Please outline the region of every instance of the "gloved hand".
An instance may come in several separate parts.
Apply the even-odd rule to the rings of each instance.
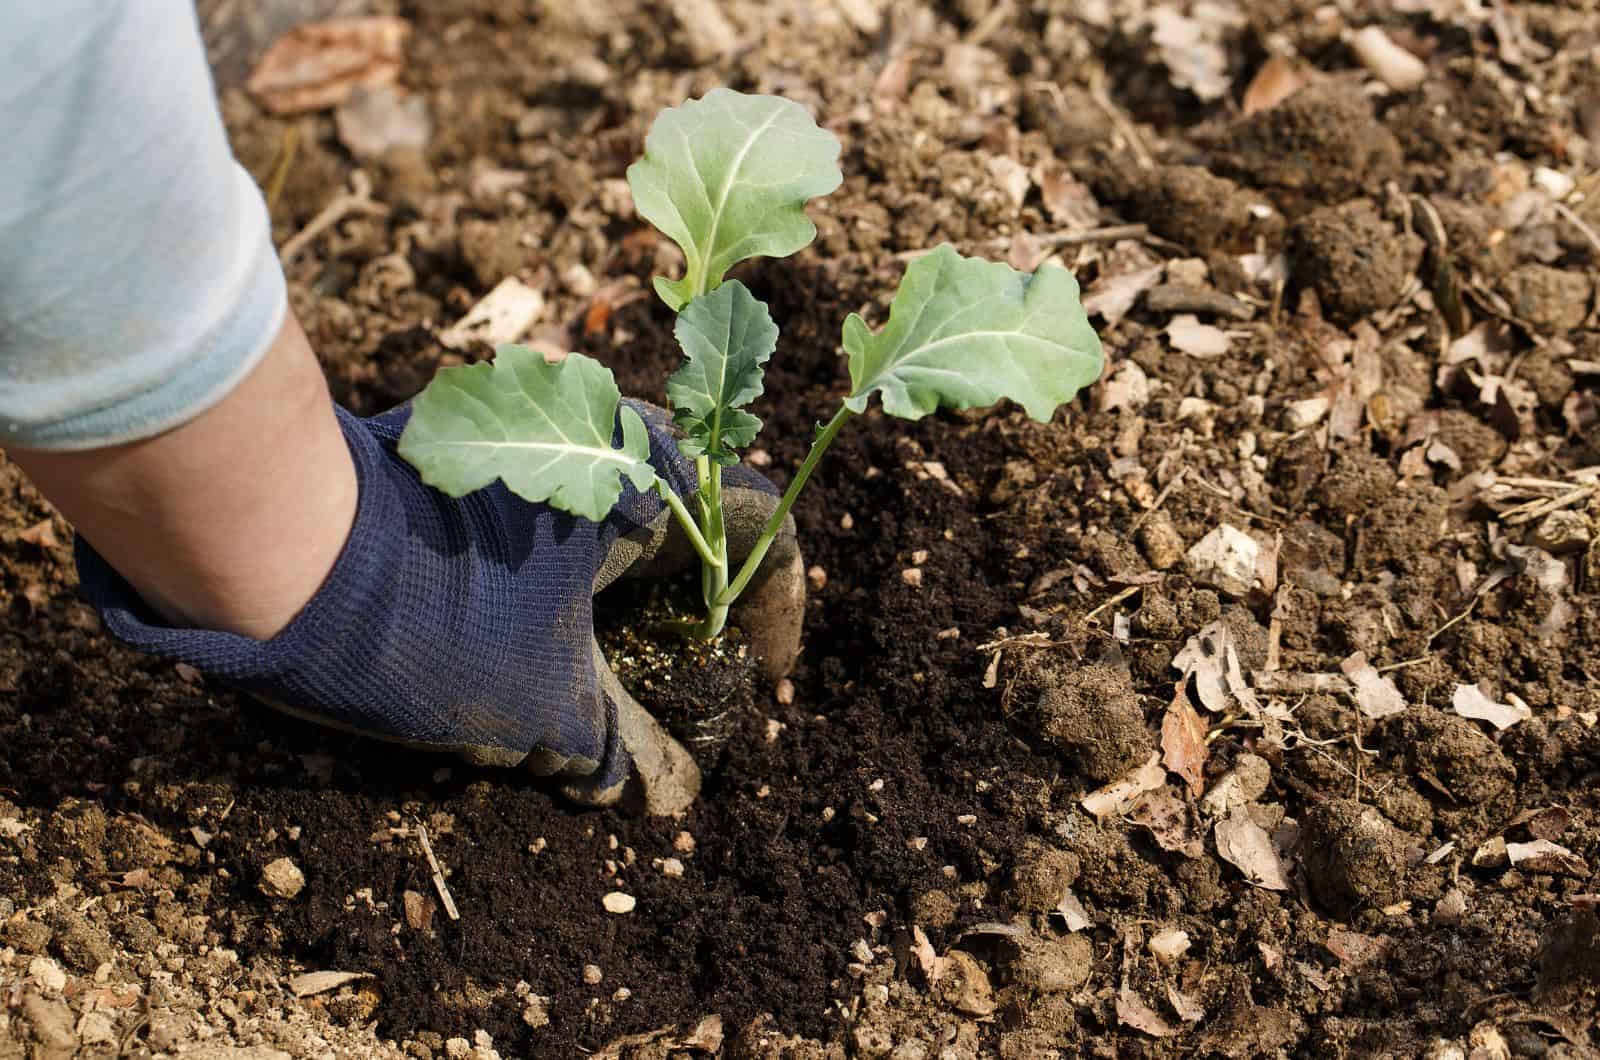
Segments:
[[[593,636],[592,597],[619,577],[661,576],[699,562],[663,501],[624,482],[624,495],[605,521],[596,523],[518,498],[499,482],[457,500],[425,486],[394,450],[411,410],[405,406],[369,420],[338,413],[357,471],[360,497],[350,537],[322,588],[282,632],[269,641],[161,624],[129,585],[80,538],[76,552],[82,587],[114,635],[145,652],[189,663],[287,712],[334,727],[418,747],[454,751],[477,764],[524,767],[539,775],[564,778],[567,794],[591,805],[618,800],[634,763],[649,813],[679,813],[698,793],[700,774],[688,754],[621,688]],[[790,519],[731,618],[745,630],[769,677],[782,676],[796,660],[804,601],[803,568]],[[758,473],[729,467],[722,478],[729,549],[736,563],[747,554],[778,501],[777,490]],[[664,410],[634,402],[651,436],[651,464],[684,497],[695,489],[693,463],[678,452]]]

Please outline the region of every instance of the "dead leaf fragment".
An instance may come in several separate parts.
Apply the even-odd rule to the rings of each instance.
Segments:
[[[936,984],[944,975],[946,970],[946,961],[936,953],[922,928],[914,925],[912,952],[929,986]]]
[[[1190,997],[1177,989],[1174,985],[1168,983],[1167,988],[1168,1001],[1176,1014],[1185,1022],[1196,1023],[1203,1021],[1206,1016],[1205,1009]]]
[[[511,275],[503,279],[461,319],[438,335],[440,342],[451,349],[465,349],[475,341],[495,346],[516,341],[526,334],[542,312],[545,300],[540,292]]]
[[[290,991],[297,997],[307,997],[332,991],[352,982],[376,978],[371,972],[319,971],[294,976],[289,981]]]
[[[1213,325],[1201,323],[1195,314],[1181,314],[1174,317],[1165,330],[1169,342],[1174,350],[1202,359],[1217,357],[1227,352],[1231,345],[1231,340],[1227,333]]]
[[[1150,13],[1153,41],[1167,67],[1172,84],[1190,91],[1204,103],[1224,98],[1231,86],[1226,50],[1223,44],[1223,32],[1236,22],[1231,18],[1238,14],[1217,3],[1197,3],[1193,9],[1196,17],[1187,17],[1174,7],[1160,7]]]
[[[1452,709],[1459,715],[1466,718],[1485,721],[1502,731],[1532,716],[1532,711],[1524,704],[1498,703],[1488,697],[1476,683],[1471,685],[1457,685],[1452,696]]]
[[[1300,63],[1293,59],[1282,55],[1272,55],[1258,70],[1244,94],[1241,106],[1245,117],[1274,108],[1307,84],[1308,80]]]
[[[1268,890],[1288,890],[1289,886],[1284,867],[1270,836],[1242,808],[1217,823],[1214,832],[1219,855],[1240,870],[1248,882]]]
[[[340,142],[358,158],[379,157],[392,148],[402,147],[423,149],[432,134],[426,99],[420,95],[405,96],[389,85],[376,88],[357,87],[335,113],[335,126]]]
[[[1390,939],[1386,936],[1370,936],[1340,928],[1335,928],[1330,931],[1326,945],[1345,969],[1354,969],[1370,963],[1382,956],[1387,949]]]
[[[1101,411],[1109,412],[1118,409],[1137,411],[1148,403],[1150,395],[1150,385],[1147,373],[1135,362],[1130,360],[1124,362],[1117,370],[1098,390],[1098,405]]]
[[[1102,275],[1090,285],[1083,298],[1083,308],[1088,316],[1101,316],[1108,328],[1120,322],[1134,306],[1142,295],[1160,281],[1164,266],[1158,264],[1112,275]]]
[[[1069,890],[1062,898],[1057,907],[1057,911],[1062,917],[1069,932],[1079,932],[1091,926],[1093,922],[1079,899]]]
[[[1191,826],[1188,804],[1169,787],[1164,786],[1159,790],[1143,794],[1127,814],[1128,820],[1150,831],[1158,846],[1167,851],[1180,853],[1189,858],[1200,858],[1203,854],[1203,843]]]
[[[1187,783],[1192,794],[1198,797],[1204,789],[1204,768],[1208,755],[1205,724],[1188,701],[1188,681],[1186,677],[1179,681],[1176,695],[1169,705],[1162,724],[1161,739],[1164,766]]]
[[[394,16],[369,16],[326,20],[294,27],[277,39],[268,49],[246,82],[246,88],[272,113],[282,116],[324,109],[342,104],[357,87],[378,88],[395,84],[403,67],[403,50],[412,28],[405,19]]]
[[[1525,843],[1508,842],[1505,846],[1507,856],[1511,864],[1529,871],[1583,878],[1588,876],[1589,868],[1581,858],[1565,847],[1548,840],[1538,839]]]
[[[1085,796],[1080,804],[1095,817],[1115,816],[1129,812],[1145,793],[1157,790],[1165,785],[1167,772],[1161,767],[1161,755],[1156,752],[1151,754],[1144,764],[1128,775]]]
[[[1161,1038],[1174,1036],[1179,1032],[1168,1023],[1125,984],[1119,992],[1115,1005],[1117,1017],[1120,1023],[1154,1037]]]
[[[1358,652],[1341,663],[1341,669],[1353,684],[1353,694],[1359,709],[1364,716],[1375,720],[1403,712],[1407,706],[1406,700],[1391,679],[1380,674],[1368,661],[1364,653]]]

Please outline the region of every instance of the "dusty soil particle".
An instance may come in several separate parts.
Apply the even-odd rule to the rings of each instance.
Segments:
[[[1593,284],[1589,276],[1580,271],[1562,269],[1535,263],[1518,266],[1504,280],[1514,313],[1545,332],[1563,332],[1577,328],[1586,320],[1592,308]]]
[[[1043,688],[1035,705],[1037,731],[1042,738],[1063,754],[1076,770],[1093,781],[1107,782],[1140,764],[1155,747],[1127,669],[1105,664],[1093,664],[1070,670],[1051,670],[1041,678]]]
[[[1409,771],[1424,779],[1423,791],[1428,792],[1443,823],[1456,829],[1475,821],[1478,825],[1509,817],[1516,770],[1497,745],[1471,721],[1438,709],[1417,706],[1386,721],[1381,737],[1392,753],[1403,755]]]
[[[1019,909],[1037,913],[1047,913],[1055,910],[1081,871],[1081,860],[1072,852],[1046,846],[1036,841],[1029,841],[1013,870],[1008,897]]]
[[[1331,468],[1316,490],[1317,500],[1329,514],[1343,518],[1362,516],[1391,494],[1398,479],[1392,466],[1367,450],[1353,449],[1343,451],[1335,457]]]
[[[1260,217],[1261,197],[1198,166],[1166,166],[1147,171],[1112,165],[1094,174],[1096,195],[1146,222],[1156,233],[1181,244],[1202,257],[1221,252],[1243,252],[1253,247],[1258,238],[1272,245],[1282,240],[1283,220],[1275,213]]]
[[[1290,243],[1291,268],[1296,281],[1315,290],[1324,313],[1332,320],[1347,325],[1395,305],[1420,257],[1420,243],[1414,237],[1408,241],[1368,203],[1359,202],[1316,209],[1294,223]]]
[[[1348,799],[1331,799],[1312,807],[1301,822],[1301,857],[1307,883],[1313,896],[1333,914],[1347,918],[1363,908],[1384,908],[1405,895],[1410,843],[1376,808]]]
[[[1093,970],[1094,950],[1091,940],[1082,933],[1057,937],[1026,936],[1002,944],[999,968],[1005,982],[1030,994],[1061,994],[1076,990],[1088,980]]]
[[[1463,471],[1483,470],[1495,466],[1506,453],[1509,443],[1503,434],[1470,412],[1459,408],[1441,410],[1437,416],[1435,429],[1438,439],[1446,445],[1460,458]]]
[[[1216,138],[1217,169],[1234,179],[1268,191],[1283,212],[1293,217],[1319,204],[1338,203],[1360,195],[1375,195],[1387,181],[1400,177],[1401,151],[1393,134],[1375,118],[1371,104],[1354,85],[1331,82],[1305,87],[1280,105],[1241,120]]]

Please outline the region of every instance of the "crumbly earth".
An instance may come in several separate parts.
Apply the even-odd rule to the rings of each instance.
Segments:
[[[412,396],[453,353],[435,337],[508,274],[546,294],[532,338],[602,358],[628,393],[659,401],[676,353],[648,277],[680,267],[675,251],[633,215],[623,178],[655,111],[719,84],[797,98],[843,141],[844,186],[812,209],[820,239],[798,257],[739,270],[784,329],[757,411],[768,425],[751,460],[783,484],[847,382],[837,329],[852,310],[878,323],[908,254],[946,241],[1030,268],[1046,256],[1072,269],[1105,314],[1106,378],[1046,424],[1008,407],[901,422],[870,412],[840,436],[797,519],[814,580],[803,661],[783,692],[755,684],[736,648],[697,653],[675,667],[638,636],[609,641],[702,759],[706,793],[682,821],[576,811],[537,783],[331,734],[255,707],[199,673],[122,650],[75,597],[68,528],[0,461],[0,1056],[440,1056],[629,1057],[1596,1056],[1600,737],[1600,416],[1593,278],[1600,267],[1600,80],[1589,4],[1392,4],[1234,3],[591,0],[582,4],[382,1],[414,24],[402,80],[431,110],[429,145],[357,163],[325,114],[274,119],[231,84],[221,96],[237,154],[274,196],[275,235],[286,241],[363,173],[386,212],[345,218],[291,265],[291,294],[342,403],[369,414]],[[1426,59],[1427,78],[1403,94],[1372,82],[1343,40],[1368,23]],[[1312,83],[1247,117],[1240,106],[1267,56],[1291,51]],[[425,828],[461,918],[445,914],[418,841]],[[1224,332],[1226,351],[1180,339],[1183,312]],[[1503,727],[1456,712],[1480,691]],[[731,52],[707,29],[707,7],[729,19]],[[615,890],[638,900],[626,915],[601,904]],[[640,601],[608,601],[614,630]]]

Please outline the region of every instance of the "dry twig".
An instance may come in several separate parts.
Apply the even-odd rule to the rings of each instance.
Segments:
[[[417,835],[421,848],[430,868],[434,885],[444,908],[451,920],[460,920],[460,915],[448,887],[440,864],[434,854],[425,825],[418,819],[416,823]]]
[[[280,261],[286,269],[316,238],[349,215],[362,214],[373,216],[387,216],[390,207],[371,198],[371,180],[364,171],[356,170],[351,177],[351,191],[343,191],[322,210],[299,232],[286,241],[280,251]]]

